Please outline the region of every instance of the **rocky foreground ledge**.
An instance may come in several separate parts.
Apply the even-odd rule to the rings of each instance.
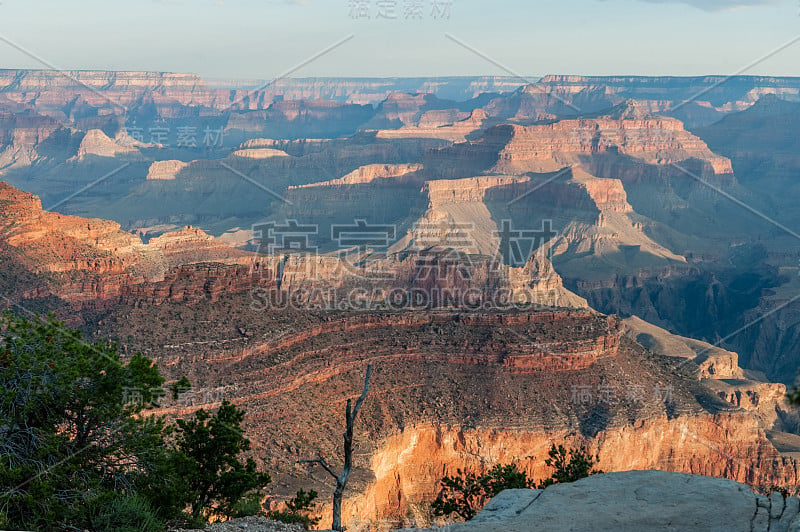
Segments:
[[[543,490],[518,489],[504,491],[490,501],[472,521],[427,530],[443,532],[604,532],[681,531],[698,530],[710,532],[800,532],[800,499],[775,493],[768,497],[753,493],[748,486],[727,479],[650,470],[646,471],[632,471],[594,475],[574,483],[555,485]],[[280,525],[259,517],[234,520],[209,526],[207,532],[292,532],[303,529],[297,525]],[[398,532],[418,532],[422,529],[406,529]]]
[[[698,530],[720,532],[779,532],[800,531],[800,500],[796,497],[783,497],[779,492],[767,497],[755,494],[745,485],[726,479],[657,471],[628,471],[591,476],[574,483],[555,485],[543,490],[507,490],[500,493],[470,522],[447,527],[447,532],[501,532],[560,531],[582,532],[615,531],[681,531]]]
[[[172,529],[168,532],[305,532],[305,528],[299,524],[285,524],[269,520],[265,517],[259,516],[250,516],[252,517],[237,518],[222,522],[210,524],[204,529]]]

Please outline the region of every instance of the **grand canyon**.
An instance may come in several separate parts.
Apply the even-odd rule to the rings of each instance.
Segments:
[[[231,404],[243,411],[241,430],[251,445],[242,453],[273,478],[258,502],[261,512],[282,510],[300,488],[321,494],[309,513],[327,530],[334,484],[321,457],[341,469],[345,408],[360,397],[367,367],[369,390],[354,426],[352,472],[341,506],[342,524],[353,531],[423,528],[455,522],[431,511],[446,476],[484,472],[508,463],[536,483],[551,476],[548,452],[553,445],[585,450],[602,473],[650,470],[716,477],[744,484],[756,493],[797,495],[800,482],[800,418],[792,392],[800,362],[800,188],[800,77],[737,74],[732,76],[549,75],[533,78],[508,75],[389,77],[281,77],[264,84],[237,83],[186,72],[23,69],[0,70],[0,309],[34,322],[49,314],[90,343],[110,341],[125,364],[140,354],[152,360],[167,384],[188,380],[192,387],[137,410],[136,416],[181,420]],[[11,366],[10,350],[0,350],[0,370]],[[9,425],[0,420],[0,449]]]

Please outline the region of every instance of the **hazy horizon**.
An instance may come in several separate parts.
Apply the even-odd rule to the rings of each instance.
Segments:
[[[800,76],[800,18],[795,0],[579,0],[572,2],[506,0],[489,6],[474,0],[274,0],[260,3],[253,0],[143,0],[134,5],[118,1],[83,0],[78,9],[75,4],[44,0],[3,0],[0,4],[0,67],[11,69],[40,69],[193,72],[208,80],[266,80],[290,73],[293,78],[326,77],[451,77],[518,74],[537,78],[544,74],[670,76],[731,75]]]

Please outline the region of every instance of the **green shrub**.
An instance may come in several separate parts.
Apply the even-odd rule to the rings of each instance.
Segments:
[[[124,363],[115,344],[102,340],[86,342],[79,331],[69,329],[53,317],[29,320],[7,313],[0,315],[0,441],[4,453],[0,465],[0,529],[51,530],[163,530],[166,523],[181,522],[199,523],[209,515],[224,516],[253,510],[252,502],[241,502],[260,493],[270,480],[252,458],[239,458],[251,448],[241,426],[245,413],[225,401],[214,414],[200,409],[193,417],[169,426],[164,418],[147,413],[167,391],[163,388],[164,380],[154,362],[136,353]],[[189,388],[187,379],[179,379],[172,389],[173,397]]]
[[[91,530],[114,532],[160,532],[165,530],[165,526],[145,499],[136,495],[124,495],[94,501],[89,507],[89,522],[87,527]]]
[[[503,465],[497,464],[485,475],[467,474],[459,469],[456,476],[446,476],[440,481],[442,488],[437,498],[431,505],[434,515],[445,516],[455,513],[463,519],[468,520],[475,516],[487,501],[505,489],[533,488],[532,482],[524,472],[518,471],[515,465]]]
[[[255,461],[251,458],[242,461],[239,455],[250,450],[250,440],[245,436],[241,425],[246,413],[224,400],[216,413],[210,413],[202,409],[196,412],[193,418],[176,420],[176,443],[178,453],[174,461],[176,472],[185,483],[193,519],[215,515],[231,518],[234,514],[234,507],[244,498],[257,497],[271,480],[268,474],[259,472]]]
[[[557,446],[553,444],[549,452],[549,458],[545,460],[546,465],[554,468],[551,478],[546,479],[539,484],[538,489],[544,489],[553,484],[573,482],[591,475],[602,473],[602,471],[594,470],[593,466],[598,457],[591,457],[583,447],[579,449],[570,449],[569,451],[561,445]]]
[[[446,516],[455,514],[466,520],[473,518],[487,501],[505,489],[534,488],[534,484],[525,473],[520,471],[513,465],[501,465],[497,464],[487,474],[479,475],[458,470],[456,476],[446,476],[440,481],[441,489],[437,499],[432,502],[431,508],[435,516]],[[549,452],[549,457],[544,463],[554,469],[551,477],[544,480],[537,486],[540,490],[557,483],[572,482],[590,475],[603,472],[592,469],[596,458],[589,455],[584,448],[567,450],[564,446],[553,444]]]
[[[232,510],[232,517],[237,518],[259,515],[264,514],[261,502],[262,497],[259,493],[255,493],[243,498],[233,505]]]

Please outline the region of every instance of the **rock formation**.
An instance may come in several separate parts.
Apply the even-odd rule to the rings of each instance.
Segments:
[[[151,164],[146,177],[147,180],[174,180],[180,172],[189,166],[189,163],[175,160],[169,160],[165,161],[156,161]]]
[[[398,129],[382,129],[378,131],[377,138],[388,139],[413,138],[434,138],[447,140],[453,142],[463,142],[481,130],[486,123],[487,113],[481,109],[476,109],[466,116],[459,114],[453,116],[454,112],[428,111],[421,115],[416,126],[405,124]]]
[[[378,179],[399,178],[418,171],[422,169],[422,165],[418,164],[374,164],[360,167],[352,172],[340,178],[321,182],[291,187],[289,189],[327,186],[346,185],[354,185],[370,183]]]
[[[288,157],[288,154],[282,151],[268,148],[249,148],[247,149],[239,149],[232,152],[230,156],[251,159],[265,159],[273,157]]]
[[[452,311],[376,312],[336,315],[306,313],[302,319],[263,309],[261,330],[273,332],[261,337],[258,324],[241,346],[205,353],[197,345],[175,346],[159,358],[162,365],[199,383],[196,400],[168,406],[164,413],[186,414],[217,399],[203,400],[204,392],[225,388],[224,397],[248,408],[250,431],[272,471],[291,486],[318,485],[291,461],[320,452],[334,456],[339,434],[336,413],[368,361],[381,371],[375,373],[374,394],[365,406],[361,457],[352,494],[344,501],[348,528],[360,530],[380,522],[401,525],[430,523],[426,505],[436,496],[439,478],[457,470],[484,471],[496,463],[514,463],[536,480],[550,475],[544,459],[552,442],[587,446],[602,470],[656,469],[725,477],[765,489],[773,485],[792,485],[798,478],[797,463],[775,450],[757,416],[727,402],[691,374],[695,363],[648,353],[615,332],[618,321],[586,311]],[[290,432],[279,430],[292,418]],[[132,318],[149,310],[134,309]],[[236,388],[225,387],[234,379]]]
[[[87,132],[80,144],[76,158],[78,161],[82,161],[91,156],[114,158],[119,157],[124,161],[128,155],[133,158],[141,157],[138,151],[135,147],[125,145],[110,138],[102,131],[97,129],[93,129]]]
[[[569,165],[581,164],[594,174],[599,168],[605,174],[610,172],[608,165],[621,158],[635,159],[646,165],[668,165],[674,163],[685,163],[703,176],[730,176],[732,172],[730,161],[711,152],[703,141],[685,130],[681,122],[673,118],[655,117],[629,118],[627,111],[629,103],[598,117],[562,120],[549,124],[533,126],[502,125],[491,128],[479,139],[434,152],[426,159],[426,167],[431,166],[433,171],[443,171],[446,165],[456,163],[449,173],[491,169],[503,173],[543,172],[555,171]],[[634,179],[629,167],[627,176],[623,170],[615,172],[621,179]]]
[[[104,335],[154,357],[170,377],[190,376],[200,396],[166,405],[163,414],[180,415],[218,404],[221,395],[248,409],[248,433],[284,496],[299,487],[325,488],[294,461],[338,449],[340,410],[369,361],[376,367],[374,392],[368,403],[348,511],[351,530],[375,521],[425,524],[439,478],[459,468],[477,472],[512,460],[537,480],[548,475],[543,460],[551,442],[588,446],[606,471],[653,468],[726,477],[761,488],[796,485],[800,421],[784,402],[785,384],[772,383],[753,368],[791,380],[797,365],[797,319],[790,301],[797,291],[797,243],[782,234],[796,216],[795,103],[757,97],[771,91],[796,100],[797,79],[737,78],[695,104],[680,102],[721,79],[552,77],[516,90],[520,81],[495,78],[394,80],[279,80],[265,90],[215,89],[190,74],[72,72],[79,82],[54,73],[2,71],[0,75],[0,173],[10,182],[77,216],[42,211],[38,198],[0,184],[0,282],[5,306],[16,303],[38,311],[56,309],[82,326],[89,337]],[[212,147],[144,143],[132,136],[151,127],[214,129],[225,141]],[[249,234],[253,226],[309,226],[307,246]],[[369,225],[386,235],[355,243],[342,235]],[[229,248],[209,235],[226,234],[248,246],[249,252]],[[780,219],[778,226],[744,214],[742,204]],[[125,162],[125,172],[74,195]],[[753,144],[757,125],[774,146]],[[527,249],[510,234],[534,234]],[[696,127],[748,106],[712,127]],[[146,242],[121,227],[137,229]]]
[[[148,244],[143,244],[139,238],[121,230],[119,224],[110,221],[67,216],[42,210],[38,197],[20,191],[4,183],[0,183],[0,204],[4,205],[0,217],[0,239],[15,251],[21,264],[33,274],[48,277],[48,292],[78,306],[117,299],[125,297],[134,286],[145,283],[162,282],[170,270],[206,262],[217,262],[222,270],[226,264],[244,265],[246,271],[238,276],[249,279],[251,259],[250,254],[227,247],[197,228],[186,228],[151,239]],[[201,285],[208,282],[215,270],[211,269]],[[248,289],[252,284],[246,281],[240,289]]]
[[[704,530],[718,532],[783,532],[800,530],[800,500],[796,497],[787,497],[776,492],[768,496],[753,493],[748,487],[729,480],[658,471],[628,471],[591,476],[573,483],[553,485],[544,490],[505,490],[490,501],[478,515],[469,522],[448,527],[454,532],[484,531],[489,532],[580,531],[621,531]]]
[[[732,110],[741,110],[749,107],[763,95],[776,94],[784,98],[797,100],[800,95],[797,78],[742,76],[726,78],[715,76],[682,77],[594,76],[574,76],[552,75],[540,79],[541,85],[563,97],[600,90],[615,103],[627,99],[635,99],[649,105],[654,113],[672,115],[693,126],[711,124]],[[708,89],[714,87],[713,92]]]

